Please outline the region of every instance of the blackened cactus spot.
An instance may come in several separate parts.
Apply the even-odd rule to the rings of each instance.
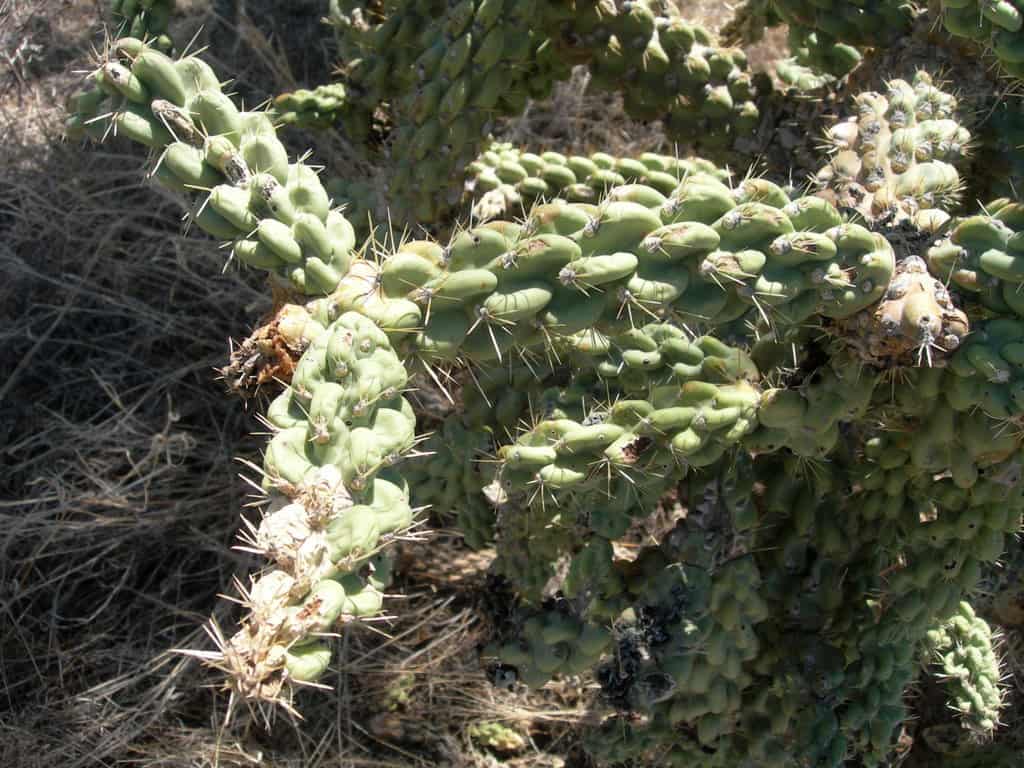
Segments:
[[[630,463],[636,462],[643,453],[649,449],[653,442],[650,438],[643,436],[639,436],[623,447],[622,453],[624,460]]]

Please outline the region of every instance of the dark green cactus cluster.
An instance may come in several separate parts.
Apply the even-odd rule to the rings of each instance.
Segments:
[[[246,543],[274,563],[247,591],[241,629],[223,642],[218,659],[239,698],[275,702],[327,669],[331,649],[319,636],[378,611],[390,573],[385,546],[408,529],[421,505],[460,528],[470,546],[496,548],[495,569],[514,596],[484,653],[529,685],[592,672],[601,689],[601,724],[587,737],[596,758],[609,763],[707,768],[887,766],[908,716],[906,689],[936,652],[965,721],[991,731],[1001,703],[990,638],[965,602],[1020,529],[1024,494],[1024,246],[1018,241],[1024,207],[1011,199],[994,200],[977,215],[958,215],[960,163],[971,137],[957,118],[957,103],[925,74],[856,97],[856,116],[829,132],[838,149],[814,194],[801,195],[761,177],[736,181],[704,159],[572,157],[497,146],[469,168],[477,190],[517,196],[525,214],[457,227],[449,237],[356,245],[353,229],[309,166],[289,160],[270,113],[239,111],[207,65],[192,55],[175,60],[137,39],[125,38],[72,101],[69,135],[122,134],[154,150],[151,176],[192,200],[195,223],[308,303],[278,312],[305,347],[290,382],[266,413],[272,432],[261,469],[269,504]],[[448,200],[452,172],[478,154],[484,122],[540,94],[575,61],[587,63],[599,83],[617,74],[650,96],[626,96],[629,110],[667,110],[668,125],[734,138],[748,83],[739,54],[724,53],[660,2],[336,2],[332,14],[349,60],[344,96],[389,105],[395,198],[431,220]],[[902,5],[822,2],[777,4],[795,22],[855,45],[903,21]],[[430,381],[453,408],[417,414],[403,396],[411,381]],[[338,191],[370,209],[356,183]]]
[[[628,113],[642,120],[663,120],[670,137],[712,150],[730,150],[736,138],[750,134],[759,123],[755,85],[741,50],[719,47],[703,28],[683,21],[674,5],[666,1],[556,0],[465,0],[455,3],[438,0],[399,0],[389,3],[332,2],[330,19],[338,33],[347,102],[333,114],[359,136],[358,122],[369,125],[376,109],[385,104],[390,128],[389,153],[391,214],[399,221],[435,221],[459,202],[459,194],[449,181],[478,155],[497,116],[522,114],[528,99],[546,98],[556,81],[568,79],[573,64],[588,64],[596,87],[622,91]]]
[[[840,42],[825,33],[794,25],[789,28],[788,44],[793,57],[777,61],[776,72],[784,83],[801,91],[812,91],[823,87],[848,74],[862,61],[861,53],[855,46]]]
[[[1024,78],[1024,4],[1017,0],[941,0],[943,26],[952,35],[967,38],[982,44],[995,55],[1004,71],[1016,78]]]
[[[976,169],[975,175],[970,179],[971,185],[980,187],[975,196],[984,199],[1003,197],[1016,198],[1018,190],[1024,189],[1024,153],[1019,151],[1024,145],[1024,109],[1016,97],[1001,100],[993,107],[979,130]]]
[[[751,134],[761,119],[755,100],[758,88],[768,84],[763,78],[756,82],[747,69],[746,54],[740,49],[720,46],[712,35],[698,25],[685,21],[672,0],[566,0],[541,3],[556,55],[577,64],[587,64],[597,88],[622,91],[626,113],[639,120],[662,120],[669,139],[696,145],[705,153],[730,149],[737,139]]]
[[[557,675],[580,675],[594,666],[607,648],[610,640],[610,633],[600,625],[582,622],[570,612],[560,610],[557,604],[547,609],[534,612],[522,619],[514,638],[503,644],[497,644],[486,650],[485,654],[499,656],[507,663],[515,666],[521,679],[529,685],[540,687]]]
[[[908,30],[917,11],[912,4],[897,0],[745,0],[722,32],[729,43],[752,42],[762,39],[766,28],[787,24],[791,57],[775,62],[777,75],[782,82],[798,91],[816,91],[848,75],[861,64],[864,49],[890,44]]]
[[[403,473],[409,484],[413,503],[418,507],[429,507],[443,518],[454,518],[457,526],[469,546],[478,550],[493,541],[495,510],[483,496],[484,487],[489,483],[487,457],[494,450],[489,432],[467,428],[460,414],[454,414],[445,419],[440,428],[418,447],[422,455],[411,460]]]
[[[127,36],[142,39],[163,52],[170,53],[175,46],[167,33],[169,21],[175,7],[175,0],[110,0],[111,11],[117,28],[117,36]]]
[[[876,46],[894,38],[906,29],[910,16],[910,5],[900,0],[773,0],[773,6],[778,14],[786,23],[817,31],[821,42],[830,39],[857,46]]]
[[[397,0],[373,9],[362,3],[332,3],[330,18],[337,31],[354,124],[361,118],[368,125],[377,106],[387,103],[392,132],[390,144],[390,201],[393,215],[400,221],[432,221],[459,201],[460,191],[452,187],[449,180],[477,155],[495,116],[521,113],[530,97],[546,96],[556,79],[568,76],[568,65],[549,54],[550,47],[536,27],[541,3],[506,0],[466,0],[454,4],[441,0]]]

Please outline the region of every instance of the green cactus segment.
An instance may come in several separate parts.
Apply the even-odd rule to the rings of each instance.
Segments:
[[[818,174],[818,182],[830,190],[846,205],[857,208],[869,221],[895,214],[897,219],[909,219],[923,231],[934,231],[948,221],[948,212],[958,204],[963,187],[957,168],[965,158],[971,138],[969,131],[958,122],[956,98],[936,87],[927,73],[919,71],[911,84],[903,80],[891,80],[886,94],[867,92],[856,95],[856,115],[829,129],[828,139],[836,150],[832,160]]]
[[[515,667],[521,681],[532,687],[540,687],[557,675],[579,675],[591,669],[609,646],[611,634],[601,626],[582,621],[560,604],[549,608],[527,613],[521,617],[515,639],[491,645],[484,649],[484,657],[496,657],[504,663]]]
[[[342,40],[341,48],[355,54],[345,62],[344,77],[350,94],[368,114],[387,101],[392,131],[389,153],[392,166],[390,209],[398,221],[434,221],[458,201],[458,190],[449,190],[449,180],[477,156],[494,116],[518,114],[525,108],[528,98],[548,95],[555,80],[568,77],[569,66],[547,52],[546,39],[536,29],[540,4],[534,0],[468,0],[456,3],[404,0],[386,7],[386,16],[373,19],[353,8],[332,7],[331,17]]]
[[[493,449],[490,435],[487,431],[466,429],[461,416],[453,415],[444,420],[440,428],[419,446],[418,451],[422,454],[408,462],[404,471],[415,507],[428,506],[443,518],[454,514],[457,518],[457,525],[469,547],[476,549],[489,545],[494,540],[495,510],[483,496],[483,490],[491,480],[493,464],[486,459]]]
[[[937,241],[927,253],[929,268],[934,275],[974,299],[991,313],[1006,316],[1024,317],[1024,248],[1021,244],[1024,236],[1018,233],[1024,223],[1024,205],[1001,198],[985,207],[986,213],[964,218],[956,222],[946,237]]]
[[[705,174],[727,183],[729,174],[708,161],[697,158],[680,159],[672,156],[646,153],[637,158],[616,158],[604,153],[595,153],[589,156],[566,156],[556,152],[537,154],[521,151],[506,143],[495,143],[467,168],[466,190],[474,197],[473,215],[481,221],[528,209],[537,201],[557,198],[576,203],[599,203],[610,189],[626,184],[639,184],[655,189],[662,195],[670,195],[687,176],[697,173]]]
[[[968,602],[960,602],[957,612],[947,621],[926,634],[926,647],[935,659],[934,673],[946,686],[949,692],[951,708],[961,717],[964,727],[988,736],[996,727],[1001,709],[1005,704],[1001,683],[1000,664],[993,647],[993,633],[987,622],[977,614]]]
[[[877,46],[895,38],[909,27],[912,16],[908,4],[900,0],[796,0],[774,0],[773,7],[785,23],[817,32],[823,44],[828,39],[855,46]]]
[[[852,749],[869,765],[884,765],[894,733],[906,716],[901,697],[914,675],[914,649],[934,622],[948,617],[979,578],[979,559],[996,559],[1000,546],[983,553],[977,546],[987,535],[979,532],[987,507],[958,508],[956,487],[949,478],[935,482],[935,471],[921,471],[912,482],[886,492],[862,490],[856,471],[847,476],[823,465],[813,471],[814,482],[782,474],[795,469],[791,460],[767,457],[757,459],[759,481],[767,487],[759,505],[762,516],[752,543],[758,558],[771,618],[757,627],[764,646],[779,651],[764,653],[752,665],[756,673],[781,676],[781,690],[758,686],[761,715],[750,705],[747,732],[761,734],[755,750],[760,756],[774,755],[769,765],[786,765],[786,753],[809,755],[827,765],[841,766],[846,749]],[[837,703],[828,709],[813,706],[823,698]],[[817,718],[807,722],[804,707],[816,709]],[[1008,527],[1004,518],[996,524]]]
[[[979,409],[992,419],[1009,424],[1024,423],[1024,348],[1024,321],[1005,318],[988,320],[973,332],[950,361],[949,371],[955,375],[947,378],[943,394],[953,407],[960,411]]]
[[[862,61],[862,49],[880,46],[894,40],[909,28],[914,14],[910,5],[899,0],[784,0],[748,0],[740,9],[738,19],[726,27],[726,39],[753,41],[762,39],[764,28],[782,23],[788,24],[788,41],[792,56],[776,62],[776,71],[782,82],[798,91],[814,91],[831,85],[852,72]]]
[[[220,239],[232,241],[232,255],[241,262],[268,271],[298,293],[321,296],[333,290],[348,269],[356,237],[350,222],[334,210],[315,170],[301,161],[292,164],[267,112],[242,112],[223,92],[215,73],[202,60],[192,56],[175,60],[133,38],[123,38],[112,45],[111,60],[89,77],[89,88],[73,96],[67,131],[72,138],[86,134],[99,139],[110,133],[126,136],[159,152],[151,175],[167,188],[201,198],[191,218],[201,229]]]
[[[289,682],[310,682],[322,673],[331,659],[329,647],[315,639],[341,622],[378,613],[389,574],[389,563],[378,553],[391,537],[410,526],[413,516],[404,479],[391,468],[412,447],[415,421],[410,405],[401,396],[407,374],[384,334],[371,322],[355,313],[343,315],[318,336],[300,360],[291,387],[271,404],[267,420],[275,432],[265,452],[263,485],[272,501],[260,524],[251,527],[248,544],[276,565],[258,578],[251,590],[251,611],[238,633],[223,645],[223,664],[232,674],[232,684],[244,696],[275,701]]]
[[[117,25],[117,36],[131,37],[144,40],[153,47],[165,53],[171,53],[174,47],[173,41],[167,33],[170,18],[175,8],[175,0],[111,0],[110,4],[113,17]]]
[[[1024,78],[1024,4],[1018,0],[941,0],[943,26],[951,35],[967,38],[982,44],[996,56],[1005,72],[1016,78]]]
[[[734,189],[700,172],[685,179],[668,197],[643,184],[614,188],[599,205],[558,201],[535,207],[522,225],[498,220],[458,233],[445,247],[427,241],[406,243],[395,254],[355,262],[331,298],[338,309],[360,311],[384,327],[403,351],[432,362],[503,360],[512,349],[568,346],[602,353],[609,339],[655,319],[671,318],[712,328],[734,320],[755,309],[766,320],[770,313],[794,324],[816,313],[845,319],[881,299],[895,270],[894,252],[885,238],[856,224],[842,224],[836,208],[818,197],[790,200],[778,186],[755,178]]]
[[[618,655],[627,661],[618,670],[611,664],[599,670],[598,676],[604,687],[629,701],[631,708],[666,718],[673,726],[685,723],[694,725],[698,742],[710,748],[735,732],[739,726],[744,692],[753,682],[748,665],[761,651],[755,627],[768,617],[768,607],[760,593],[761,577],[753,557],[741,557],[725,561],[709,571],[705,567],[676,565],[659,554],[638,559],[639,570],[626,582],[643,590],[632,611],[645,622],[618,624],[620,640]],[[653,657],[647,662],[636,658],[643,645],[648,643]]]
[[[574,63],[588,64],[595,87],[622,92],[626,112],[635,119],[648,120],[662,119],[670,139],[710,150],[730,150],[736,139],[752,133],[759,123],[755,81],[747,70],[746,56],[741,49],[720,47],[712,35],[700,26],[683,20],[674,4],[665,0],[632,0],[622,3],[593,0],[572,4],[548,3],[548,25],[556,54]]]
[[[332,83],[309,89],[301,89],[281,94],[274,99],[273,108],[279,122],[304,128],[317,129],[329,128],[343,119],[350,105],[350,99],[343,83]],[[358,128],[365,126],[364,122],[354,122],[346,127],[348,133],[354,140],[364,140],[368,137],[358,134]]]
[[[498,722],[482,722],[471,725],[468,732],[470,738],[474,744],[501,754],[518,752],[526,748],[527,742],[517,730]]]
[[[799,91],[811,91],[827,86],[850,73],[862,60],[861,52],[854,46],[837,41],[826,34],[798,26],[790,26],[788,40],[793,57],[776,62],[776,72],[783,82]]]
[[[690,343],[672,333],[665,350],[673,349],[688,361],[685,374],[681,365],[647,373],[646,390],[626,394],[617,375],[595,376],[588,385],[546,392],[534,412],[534,426],[497,450],[499,484],[508,502],[498,518],[498,571],[510,579],[525,598],[538,601],[554,574],[554,564],[563,556],[572,556],[564,591],[587,601],[592,615],[612,619],[623,606],[613,596],[621,592],[618,577],[611,572],[612,551],[609,542],[622,538],[634,520],[652,512],[663,494],[694,468],[712,465],[755,427],[759,399],[757,370],[743,352],[706,337]],[[617,364],[612,357],[596,357],[576,371],[613,374]],[[666,331],[662,325],[643,329],[655,339]]]
[[[757,381],[759,376],[756,366],[743,351],[730,347],[709,336],[691,340],[682,329],[666,324],[649,324],[609,339],[608,349],[598,356],[589,353],[597,350],[576,351],[572,362],[580,371],[592,369],[600,379],[611,383],[622,392],[644,396],[654,387],[665,385],[685,386],[688,382],[699,381],[730,385],[742,380]]]
[[[879,380],[879,375],[852,358],[845,361],[835,360],[828,366],[821,369],[800,388],[769,389],[764,392],[758,413],[760,428],[743,442],[750,450],[771,453],[785,447],[798,455],[810,458],[823,458],[834,451],[839,441],[841,426],[864,418],[872,404],[872,397]]]
[[[714,462],[756,426],[760,395],[756,386],[758,372],[739,350],[730,349],[706,336],[688,345],[691,359],[702,357],[687,380],[663,386],[652,386],[644,398],[616,401],[606,411],[597,405],[583,423],[569,418],[544,421],[498,451],[503,484],[519,493],[536,484],[540,494],[605,492],[607,484],[620,472],[636,471],[635,487],[657,481],[658,474],[671,473],[676,464],[700,466]],[[612,529],[601,534],[616,539],[625,531]],[[628,492],[614,501],[616,505],[628,502]]]

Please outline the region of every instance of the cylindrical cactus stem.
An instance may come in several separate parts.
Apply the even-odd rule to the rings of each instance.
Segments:
[[[664,195],[670,195],[687,176],[698,173],[708,174],[724,182],[729,181],[730,173],[701,158],[681,158],[653,153],[644,153],[635,158],[618,158],[603,152],[594,153],[589,156],[567,156],[557,152],[533,153],[519,150],[509,143],[494,143],[467,168],[466,192],[474,199],[472,210],[475,220],[482,222],[528,210],[538,201],[557,198],[576,203],[598,203],[611,188],[628,184],[641,184],[654,189]]]
[[[685,21],[674,2],[642,0],[620,3],[589,0],[572,4],[548,3],[551,8],[548,32],[557,55],[589,66],[594,87],[622,92],[626,113],[639,120],[662,119],[670,138],[708,151],[731,150],[737,138],[751,134],[760,120],[756,99],[759,85],[747,70],[747,59],[742,49],[720,46],[712,34],[699,25]]]
[[[106,62],[89,77],[89,88],[73,96],[67,130],[72,138],[86,133],[99,139],[111,133],[125,136],[156,151],[150,175],[169,188],[197,199],[191,220],[210,235],[232,243],[231,254],[241,262],[265,270],[297,294],[325,295],[334,289],[348,268],[356,238],[351,224],[334,209],[316,171],[301,159],[291,163],[268,112],[242,112],[224,92],[211,67],[193,55],[175,60],[135,38],[123,38],[113,43]]]
[[[827,138],[835,150],[832,159],[818,174],[818,181],[837,204],[855,208],[870,221],[890,219],[911,221],[922,231],[936,231],[946,223],[959,202],[963,186],[957,167],[963,165],[971,146],[971,133],[961,124],[956,97],[938,88],[924,70],[918,72],[912,84],[900,79],[889,82],[887,93],[865,92],[855,96],[855,115],[830,128]]]
[[[926,635],[926,646],[931,653],[935,662],[934,675],[946,684],[950,697],[950,706],[961,717],[963,726],[984,736],[990,735],[997,727],[1001,710],[1006,705],[999,660],[993,647],[997,637],[985,620],[976,614],[970,603],[961,601],[956,614]]]
[[[1019,0],[942,0],[941,5],[943,26],[950,34],[980,43],[989,52],[995,55],[1004,71],[1011,76],[1018,79],[1024,78],[1024,4]]]
[[[516,349],[605,349],[609,338],[652,321],[690,324],[711,329],[748,315],[792,325],[817,314],[835,318],[848,317],[880,300],[895,269],[894,252],[884,237],[855,224],[845,224],[835,207],[817,196],[791,200],[779,187],[763,179],[748,179],[733,189],[709,174],[698,172],[684,178],[669,196],[639,183],[614,188],[597,204],[554,202],[534,207],[523,223],[497,220],[459,232],[445,245],[425,241],[407,242],[395,252],[356,261],[330,299],[335,309],[361,311],[390,333],[398,349],[429,364],[468,359],[483,363],[503,360]]]
[[[406,483],[393,467],[414,444],[415,415],[401,394],[407,382],[406,371],[382,331],[366,318],[350,312],[329,325],[302,356],[289,389],[273,402],[266,417],[274,432],[265,454],[262,485],[271,498],[266,515],[246,534],[246,547],[267,557],[276,567],[257,578],[244,597],[249,611],[237,633],[221,642],[220,654],[211,660],[227,672],[230,690],[246,699],[288,702],[291,684],[314,681],[327,667],[331,649],[319,640],[340,623],[379,612],[388,569],[387,560],[377,556],[388,541],[409,527],[413,519]]]
[[[117,36],[137,38],[170,55],[174,47],[174,43],[167,33],[170,18],[175,8],[175,0],[110,0],[111,11],[117,26]]]
[[[1024,227],[1024,205],[1005,198],[993,201],[984,207],[985,213],[958,219],[947,231],[946,236],[936,241],[926,254],[929,268],[934,276],[965,296],[972,303],[976,303],[996,316],[1024,318],[1024,258],[1019,253],[1020,232]]]

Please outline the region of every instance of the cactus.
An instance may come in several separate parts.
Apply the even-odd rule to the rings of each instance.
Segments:
[[[955,208],[963,187],[956,165],[962,164],[971,143],[971,133],[957,121],[957,101],[953,96],[940,90],[925,71],[919,71],[911,84],[899,79],[889,82],[887,95],[867,91],[856,96],[856,115],[830,128],[827,136],[837,150],[829,164],[818,173],[818,180],[835,193],[836,198],[857,209],[868,218],[877,218],[884,214],[895,214],[896,218],[912,218],[919,229],[934,230],[949,220],[945,213]]]
[[[500,754],[512,754],[520,752],[526,748],[527,742],[516,730],[497,722],[480,722],[472,725],[469,730],[470,739],[477,745]]]
[[[467,168],[466,190],[475,200],[472,211],[476,220],[483,221],[528,209],[538,200],[558,197],[570,202],[595,203],[600,201],[608,189],[630,183],[642,184],[666,195],[671,194],[684,177],[697,173],[707,174],[726,182],[729,173],[700,158],[681,159],[670,156],[647,153],[638,158],[615,158],[604,153],[595,153],[588,157],[578,156],[567,157],[557,152],[548,152],[538,155],[519,151],[508,143],[495,143]]]
[[[1004,705],[999,661],[993,649],[993,632],[983,618],[977,616],[969,603],[961,602],[957,613],[941,626],[927,633],[927,646],[936,659],[937,673],[947,684],[951,698],[950,706],[958,713],[966,727],[988,735],[995,729],[1001,709]]]
[[[117,34],[120,38],[128,36],[145,40],[154,47],[165,53],[171,53],[174,47],[173,42],[167,33],[168,24],[175,7],[175,0],[111,0],[110,5],[112,14],[117,26]]]
[[[833,84],[856,69],[861,62],[864,48],[888,44],[908,30],[916,12],[910,4],[894,0],[872,0],[853,2],[826,0],[745,0],[723,31],[723,36],[730,44],[755,42],[762,38],[765,28],[783,23],[788,25],[791,57],[776,62],[777,75],[783,82],[799,91],[814,91]]]
[[[568,79],[573,63],[589,66],[595,88],[622,91],[628,113],[642,120],[662,119],[672,139],[696,144],[708,151],[728,152],[759,124],[760,114],[754,100],[758,87],[769,86],[763,78],[757,84],[746,70],[746,58],[741,50],[720,47],[706,30],[683,20],[675,6],[666,0],[620,3],[592,0],[568,3],[551,0],[467,0],[453,3],[405,0],[374,10],[357,3],[332,2],[329,18],[337,33],[347,103],[335,112],[353,138],[364,139],[373,111],[386,102],[390,134],[389,178],[391,215],[399,222],[435,221],[447,214],[460,199],[447,180],[462,171],[483,148],[496,116],[521,114],[528,98],[546,98],[556,81]]]
[[[713,36],[700,26],[686,22],[670,0],[633,0],[623,3],[590,0],[571,4],[547,3],[551,19],[553,48],[557,56],[588,65],[597,88],[622,91],[627,114],[638,119],[662,119],[670,140],[695,144],[706,152],[725,150],[755,129],[760,117],[755,98],[758,88],[768,85],[762,77],[756,81],[747,71],[747,57],[741,49],[718,46]]]
[[[277,700],[287,685],[315,681],[330,664],[330,647],[317,639],[337,624],[379,612],[390,566],[377,555],[385,542],[410,526],[413,516],[404,479],[388,470],[414,442],[415,415],[400,394],[406,383],[406,372],[381,330],[361,316],[350,312],[337,319],[315,340],[299,362],[290,388],[271,403],[267,418],[274,431],[265,454],[262,485],[270,500],[263,519],[251,528],[248,545],[275,563],[275,568],[260,575],[246,593],[248,612],[237,634],[222,642],[220,664],[230,672],[236,694],[258,700]]]
[[[281,301],[269,323],[242,346],[230,376],[237,386],[289,378],[265,416],[272,429],[261,469],[268,507],[247,532],[247,546],[274,563],[245,590],[242,627],[205,658],[224,669],[236,699],[292,706],[295,687],[315,681],[331,663],[327,633],[380,612],[391,569],[388,545],[402,537],[422,507],[459,529],[470,547],[495,547],[493,604],[509,598],[481,655],[535,688],[558,676],[594,676],[603,708],[587,741],[599,761],[657,765],[889,765],[923,653],[938,661],[958,711],[976,732],[993,731],[1002,701],[991,633],[969,603],[1020,527],[1024,501],[1024,314],[1018,258],[1021,203],[996,198],[976,212],[959,208],[972,138],[953,98],[925,73],[855,97],[855,116],[829,131],[833,153],[811,194],[752,175],[736,181],[706,157],[533,154],[502,143],[480,153],[492,114],[519,112],[527,95],[540,96],[575,63],[587,64],[599,88],[622,78],[627,112],[663,118],[667,133],[703,131],[708,149],[727,150],[759,113],[742,53],[718,47],[665,2],[337,1],[330,10],[348,66],[337,90],[279,98],[272,112],[241,112],[198,57],[172,59],[139,39],[121,38],[72,103],[68,135],[123,135],[152,149],[151,177],[192,201],[191,221],[230,246],[238,261],[267,271]],[[308,164],[290,160],[278,133],[284,123],[348,120],[365,127],[380,104],[395,176],[379,196],[427,222],[464,194],[457,171],[468,164],[472,204],[489,218],[420,238],[372,238],[358,250],[353,228]],[[827,3],[776,3],[811,58],[899,34],[909,15],[899,2]],[[361,218],[382,202],[357,179],[331,185]],[[468,737],[497,750],[511,742],[490,724],[480,724]],[[651,531],[643,520],[676,502],[686,510]],[[424,381],[435,391],[416,410],[402,395]]]
[[[135,38],[121,38],[111,50],[109,58],[89,79],[88,87],[73,96],[67,127],[69,136],[103,136],[112,131],[159,152],[151,175],[169,189],[203,198],[190,215],[197,226],[219,239],[233,241],[231,254],[241,262],[273,273],[283,285],[299,293],[316,295],[331,292],[347,269],[356,238],[351,223],[331,208],[329,198],[315,170],[299,161],[292,164],[267,113],[241,111],[223,92],[219,80],[207,64],[193,55],[175,60]]]
[[[1024,59],[1021,30],[1024,25],[1024,5],[1017,0],[941,0],[943,26],[950,34],[981,43],[993,52],[1004,71],[1015,78],[1024,77]]]

